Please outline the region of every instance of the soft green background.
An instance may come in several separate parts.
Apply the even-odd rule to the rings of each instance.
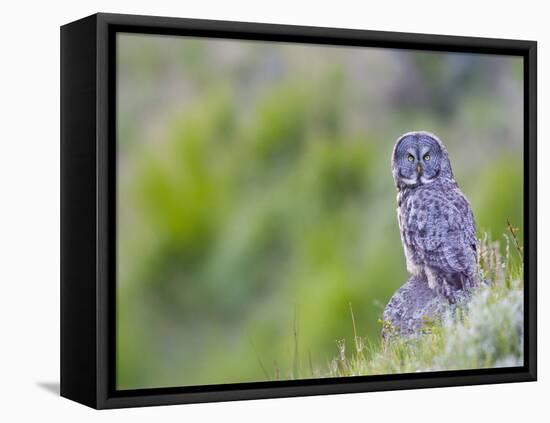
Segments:
[[[488,231],[495,240],[501,238],[508,218],[522,233],[523,181],[522,156],[523,122],[522,59],[490,55],[434,53],[385,49],[355,48],[124,34],[118,36],[118,259],[117,292],[117,388],[122,389],[212,384],[307,377],[325,374],[329,360],[338,353],[336,340],[353,339],[350,303],[354,313],[358,334],[376,342],[380,331],[379,317],[390,296],[407,278],[396,218],[395,190],[390,169],[390,156],[395,139],[404,132],[422,129],[437,133],[448,148],[456,179],[472,205],[480,233]]]

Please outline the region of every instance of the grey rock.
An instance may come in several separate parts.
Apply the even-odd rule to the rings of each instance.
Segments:
[[[445,298],[437,294],[434,290],[429,287],[427,279],[417,276],[411,276],[409,280],[396,291],[384,309],[383,317],[384,323],[382,331],[383,338],[387,340],[394,335],[398,335],[402,337],[407,337],[418,334],[430,322],[440,318],[445,311],[449,309],[450,305],[449,301]]]

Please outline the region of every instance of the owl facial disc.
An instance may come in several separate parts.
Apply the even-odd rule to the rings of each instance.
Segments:
[[[392,167],[395,183],[398,188],[411,187],[428,184],[441,177],[452,179],[452,172],[446,149],[438,138],[433,134],[423,131],[417,131],[404,134],[397,141],[394,148],[392,158]]]

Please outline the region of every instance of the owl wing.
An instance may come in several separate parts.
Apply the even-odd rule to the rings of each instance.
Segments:
[[[430,190],[426,189],[410,199],[408,218],[407,218],[405,235],[408,239],[408,243],[414,250],[419,260],[431,268],[447,274],[470,274],[474,269],[476,258],[476,247],[477,241],[475,224],[470,204],[456,186],[451,189],[439,190]]]

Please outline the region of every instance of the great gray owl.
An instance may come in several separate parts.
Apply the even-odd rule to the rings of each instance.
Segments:
[[[429,132],[408,132],[397,139],[393,152],[391,163],[394,180],[398,191],[397,200],[398,205],[397,212],[400,231],[406,259],[407,269],[412,275],[426,281],[429,288],[452,303],[466,294],[477,282],[477,242],[475,221],[469,202],[459,188],[454,178],[446,148],[436,136]]]

